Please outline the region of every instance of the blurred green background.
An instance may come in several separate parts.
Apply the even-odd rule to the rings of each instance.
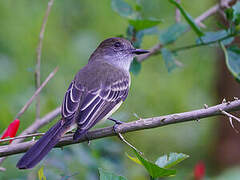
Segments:
[[[41,66],[41,80],[45,79],[50,72],[58,65],[58,72],[41,93],[41,116],[54,109],[61,104],[64,93],[75,74],[87,61],[91,53],[102,40],[122,34],[125,35],[128,22],[112,10],[110,0],[78,0],[56,0],[49,17],[43,44]],[[141,118],[150,117],[192,110],[198,108],[202,108],[204,104],[212,105],[216,103],[216,97],[214,80],[216,75],[216,53],[215,48],[203,47],[187,51],[181,52],[177,58],[185,65],[168,74],[161,55],[151,57],[143,62],[141,71],[139,75],[133,75],[130,93],[127,100],[118,112],[114,114],[115,118],[124,121],[131,121],[136,119],[134,112]],[[0,0],[0,7],[0,125],[0,132],[2,132],[14,118],[16,114],[34,92],[34,74],[36,59],[36,50],[40,28],[47,5],[47,0],[37,1],[23,0],[19,1],[9,0]],[[74,174],[70,179],[98,179],[97,168],[101,167],[122,175],[130,179],[148,179],[146,170],[130,161],[125,155],[125,151],[131,153],[130,149],[117,138],[113,137],[92,141],[90,147],[85,143],[66,147],[62,150],[54,149],[41,164],[32,170],[20,171],[15,168],[16,163],[20,155],[11,156],[1,165],[8,169],[0,174],[0,179],[36,179],[38,169],[43,163],[47,179],[58,179]],[[126,138],[143,152],[151,160],[155,161],[162,154],[172,152],[181,152],[191,156],[177,167],[177,176],[169,179],[186,179],[192,176],[194,165],[200,160],[205,162],[209,177],[213,171],[215,166],[211,166],[211,151],[216,135],[214,128],[215,122],[213,118],[199,121],[180,124],[125,134]],[[175,22],[175,8],[167,1],[149,0],[142,0],[144,16],[157,18],[165,20],[158,26],[159,30],[167,27]],[[215,1],[202,0],[182,1],[182,3],[186,10],[196,17],[213,5]],[[20,119],[21,121],[19,132],[23,130],[35,120],[35,108],[34,103]],[[196,35],[190,31],[178,40],[172,47],[177,47],[195,42]],[[144,37],[142,47],[148,49],[158,42],[158,35]],[[214,27],[216,23],[213,17],[205,21],[209,27]],[[112,125],[111,121],[99,126]],[[39,130],[44,132],[49,126]]]

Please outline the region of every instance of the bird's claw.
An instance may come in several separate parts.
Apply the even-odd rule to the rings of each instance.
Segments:
[[[119,124],[123,124],[124,122],[117,120],[116,120],[112,118],[108,118],[108,120],[110,120],[116,123],[114,124],[113,129],[114,131],[117,135],[117,130],[116,132],[117,127]]]

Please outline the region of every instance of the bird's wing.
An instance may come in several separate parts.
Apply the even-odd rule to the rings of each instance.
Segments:
[[[87,131],[89,129],[106,116],[111,112],[118,103],[125,100],[128,94],[129,88],[129,78],[119,80],[112,83],[108,85],[101,85],[100,88],[90,91],[85,98],[83,103],[80,108],[79,114],[76,120],[77,120],[78,127],[83,131]]]
[[[79,106],[84,96],[85,88],[80,85],[77,86],[75,82],[76,81],[72,81],[66,93],[65,94],[64,99],[62,104],[62,108],[61,110],[62,116],[65,120],[72,119],[74,115],[78,109]]]

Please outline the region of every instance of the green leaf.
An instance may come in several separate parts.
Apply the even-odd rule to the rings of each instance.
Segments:
[[[162,47],[161,52],[163,58],[168,71],[169,72],[170,72],[177,67],[174,55],[172,52],[165,48],[163,48]]]
[[[232,7],[233,11],[233,19],[236,18],[237,15],[240,14],[240,3],[238,0],[237,3]]]
[[[112,0],[111,3],[112,9],[116,12],[121,16],[128,18],[135,18],[136,15],[131,6],[123,0]]]
[[[174,0],[169,0],[170,2],[171,3],[175,5],[180,11],[182,15],[190,26],[195,32],[199,37],[203,36],[204,34],[199,27],[195,24],[194,20],[184,9],[179,3]]]
[[[181,23],[177,23],[173,25],[172,25],[164,31],[160,33],[159,39],[162,44],[167,44],[172,43],[187,30],[188,26],[187,24]]]
[[[234,13],[232,12],[234,12],[233,8],[226,8],[228,9],[224,9],[226,10],[224,11],[226,16],[228,20],[232,20],[234,15]]]
[[[156,26],[154,27],[148,28],[141,31],[141,33],[142,31],[144,35],[155,35],[159,34],[159,31],[157,27]]]
[[[104,170],[100,168],[99,167],[100,180],[127,180],[125,177],[119,176],[111,172]]]
[[[161,20],[149,19],[134,19],[136,20],[131,19],[130,21],[129,19],[129,24],[133,26],[137,31],[153,27],[157,25],[161,22],[162,22]]]
[[[131,64],[130,68],[130,72],[131,72],[135,75],[139,74],[141,69],[141,63],[136,60],[136,58],[134,58],[133,62]]]
[[[140,165],[143,165],[141,162],[137,157],[133,157],[129,155],[126,153],[127,157],[134,162]]]
[[[238,0],[237,3],[232,7],[233,11],[233,16],[232,20],[233,20],[235,25],[239,25],[240,23],[240,3]]]
[[[160,167],[165,168],[172,168],[170,167],[174,166],[184,160],[188,158],[189,156],[185,154],[181,153],[171,153],[168,155],[166,155],[159,157],[155,163],[156,164]]]
[[[234,37],[228,37],[229,35],[228,31],[224,30],[219,30],[221,31],[211,32],[206,32],[205,35],[197,39],[197,44],[201,44],[203,43],[208,44],[206,43],[216,42],[222,40],[222,42],[224,45],[230,44],[234,39]],[[223,40],[222,39],[224,38],[227,38]]]
[[[151,177],[156,178],[161,177],[165,177],[172,176],[176,174],[176,170],[173,170],[162,168],[155,164],[143,158],[139,153],[134,150],[134,152],[137,157],[141,163],[145,168],[147,170]]]
[[[38,171],[38,179],[41,180],[46,180],[46,178],[44,174],[44,166],[42,166]]]
[[[238,81],[240,82],[240,48],[236,47],[237,46],[233,47],[230,47],[226,49],[224,45],[222,44],[224,43],[220,43],[222,50],[224,51],[226,64],[229,70],[232,74],[237,80]]]

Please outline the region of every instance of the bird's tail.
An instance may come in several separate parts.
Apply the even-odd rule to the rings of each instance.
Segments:
[[[18,162],[16,166],[20,169],[27,169],[32,168],[43,159],[48,152],[57,144],[62,136],[70,128],[69,123],[65,122],[62,121],[64,120],[59,120],[56,124],[45,133],[45,135],[40,138],[24,155]]]

